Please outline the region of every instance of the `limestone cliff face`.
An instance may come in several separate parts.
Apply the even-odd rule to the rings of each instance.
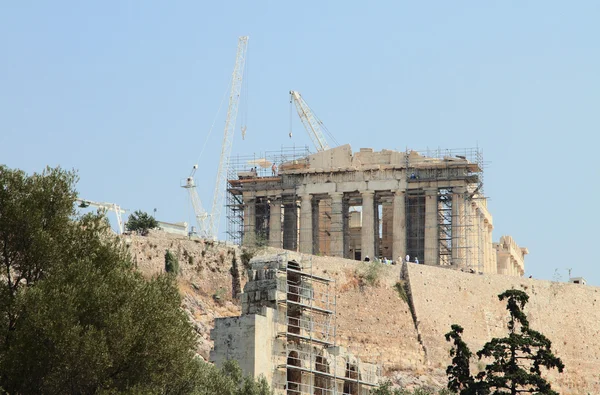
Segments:
[[[164,272],[164,256],[167,249],[175,255],[179,262],[180,273],[177,278],[179,289],[183,299],[183,307],[193,323],[198,336],[198,354],[207,361],[212,343],[209,337],[210,330],[214,327],[214,319],[218,317],[226,317],[239,315],[241,311],[237,301],[233,297],[233,289],[239,290],[244,282],[240,253],[238,248],[203,240],[194,240],[157,231],[151,231],[148,236],[123,236],[138,270],[147,278]],[[234,256],[237,262],[234,268]],[[240,274],[232,277],[232,273]]]
[[[562,394],[600,394],[600,288],[497,275],[480,275],[421,265],[387,266],[378,276],[378,286],[365,285],[357,274],[365,264],[340,258],[313,256],[313,273],[334,279],[337,299],[336,328],[337,341],[365,361],[380,363],[386,374],[405,386],[445,387],[444,370],[450,359],[448,355],[449,344],[443,339],[451,324],[459,324],[465,328],[464,339],[475,352],[490,338],[506,334],[507,313],[504,303],[498,301],[497,295],[508,288],[525,290],[531,298],[526,310],[532,328],[544,333],[553,343],[553,348],[566,365],[565,374],[548,373],[554,387]],[[183,298],[183,306],[192,320],[199,335],[198,353],[207,360],[212,343],[209,337],[215,318],[240,315],[239,301],[231,296],[235,290],[245,284],[245,270],[242,265],[239,248],[203,241],[176,237],[157,232],[145,237],[129,236],[129,248],[139,270],[148,277],[164,271],[164,252],[169,248],[179,259],[181,274],[177,277]],[[408,299],[403,299],[395,286],[401,280],[408,289]],[[277,253],[275,249],[266,249],[260,253],[268,254]],[[474,361],[473,370],[481,365]]]
[[[561,394],[600,394],[600,382],[598,374],[600,370],[600,288],[498,275],[479,275],[420,265],[408,264],[406,270],[418,323],[419,332],[427,349],[428,359],[433,363],[448,362],[448,346],[443,337],[453,322],[464,327],[464,339],[473,351],[479,350],[489,339],[506,335],[507,312],[505,303],[498,301],[497,295],[508,289],[519,289],[528,293],[530,300],[525,309],[531,328],[540,331],[551,340],[553,349],[566,365],[565,373],[559,375],[555,370],[547,372],[547,376]]]

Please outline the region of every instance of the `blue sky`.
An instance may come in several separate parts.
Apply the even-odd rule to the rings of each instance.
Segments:
[[[294,113],[292,140],[288,136],[290,125],[289,89],[300,91],[340,143],[350,143],[355,151],[362,147],[406,149],[481,147],[488,165],[485,175],[485,190],[495,222],[494,240],[508,233],[531,252],[526,261],[527,275],[547,279],[568,277],[566,268],[600,286],[600,273],[595,236],[600,219],[594,197],[599,194],[599,167],[596,161],[599,140],[600,56],[598,50],[600,3],[596,1],[466,1],[462,2],[350,1],[263,2],[137,1],[21,1],[0,3],[0,163],[33,173],[48,165],[79,169],[79,195],[92,200],[115,202],[128,209],[157,210],[159,220],[193,222],[185,190],[178,187],[198,158],[233,69],[237,36],[250,35],[248,54],[247,137],[242,142],[237,125],[233,152],[241,154],[311,143]],[[203,203],[210,207],[225,117],[222,110],[199,163],[198,184]]]

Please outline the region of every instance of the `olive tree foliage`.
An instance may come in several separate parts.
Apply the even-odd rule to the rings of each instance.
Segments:
[[[392,382],[388,380],[382,383],[376,388],[370,391],[370,395],[451,395],[454,393],[446,389],[442,389],[438,390],[431,388],[424,387],[411,390],[400,388],[393,388]]]
[[[446,369],[449,379],[448,388],[463,395],[478,394],[509,394],[530,393],[550,395],[558,395],[551,387],[550,383],[542,377],[542,367],[546,369],[556,369],[562,373],[564,368],[563,362],[553,354],[551,347],[551,341],[542,334],[530,328],[527,317],[523,310],[530,297],[524,291],[510,289],[498,295],[500,301],[506,300],[509,314],[509,320],[507,324],[508,336],[501,338],[494,338],[485,344],[481,350],[476,353],[477,357],[491,362],[486,365],[484,370],[479,373],[474,377],[469,373],[469,362],[471,354],[467,346],[461,339],[462,329],[456,325],[452,325],[452,331],[446,334],[446,339],[454,342],[451,350],[452,364]]]
[[[226,395],[270,395],[273,393],[269,387],[268,382],[261,376],[257,381],[248,376],[244,377],[238,364],[234,361],[226,361],[220,370],[213,365],[198,361],[196,369],[188,378],[194,383],[193,395],[211,395],[215,394]]]
[[[127,230],[132,231],[136,231],[145,236],[148,234],[148,230],[158,227],[158,223],[156,219],[152,216],[140,210],[136,210],[134,213],[129,216],[128,220],[125,225]]]
[[[79,217],[74,210],[76,176],[74,172],[48,168],[41,173],[30,175],[0,165],[0,388],[11,394],[60,394],[64,393],[99,394],[203,394],[223,372],[195,358],[196,334],[180,306],[181,302],[174,276],[164,275],[147,280],[134,270],[130,256],[111,231],[105,217],[100,214],[89,214]],[[239,378],[238,387],[243,388],[245,381]]]

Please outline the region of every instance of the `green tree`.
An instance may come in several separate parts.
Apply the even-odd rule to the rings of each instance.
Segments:
[[[165,257],[165,270],[167,273],[171,273],[177,275],[179,272],[179,264],[177,258],[169,251],[171,250],[166,250]]]
[[[255,380],[249,376],[243,377],[242,372],[236,361],[227,361],[221,369],[219,369],[213,365],[197,360],[196,364],[187,377],[188,379],[187,383],[191,383],[188,388],[184,388],[181,393],[191,393],[195,395],[212,395],[216,394],[223,395],[271,395],[272,393],[266,380],[262,376]]]
[[[446,341],[453,342],[453,346],[450,351],[450,355],[452,358],[452,363],[447,367],[446,372],[449,378],[448,389],[458,393],[465,388],[471,388],[473,384],[473,379],[470,373],[469,362],[472,354],[466,343],[462,339],[463,328],[460,326],[455,324],[451,326],[451,331],[445,335]]]
[[[73,187],[78,177],[72,172],[47,168],[40,174],[26,175],[23,171],[10,169],[0,165],[0,265],[1,269],[0,282],[0,368],[4,354],[11,345],[20,313],[19,297],[23,289],[34,284],[48,274],[65,252],[60,246],[67,244],[68,232],[72,232],[71,217],[74,213],[73,203],[77,197]],[[5,375],[0,373],[0,379]]]
[[[468,364],[470,356],[470,352],[464,343],[459,346],[464,350],[459,353],[456,339],[451,354],[455,357],[447,371],[449,378],[448,388],[456,390],[460,389],[460,394],[502,394],[507,393],[514,395],[524,392],[549,395],[558,395],[552,389],[550,384],[542,376],[541,366],[547,369],[556,368],[559,372],[563,373],[564,365],[560,358],[556,357],[551,350],[551,341],[542,334],[530,328],[528,320],[523,310],[529,299],[528,295],[523,291],[510,289],[497,296],[500,301],[506,300],[510,317],[507,327],[509,336],[501,338],[494,338],[485,344],[477,354],[479,359],[485,358],[494,359],[474,378],[468,373]],[[446,335],[448,342],[456,337]]]
[[[181,374],[192,361],[195,338],[192,328],[180,306],[180,298],[172,276],[162,276],[148,281],[135,271],[129,256],[111,232],[104,216],[89,214],[77,219],[74,215],[76,174],[58,169],[47,169],[42,173],[29,176],[22,172],[0,167],[0,263],[2,274],[0,280],[0,386],[10,393],[93,393],[103,390],[122,392],[137,389],[144,392],[167,391],[181,380]]]
[[[261,395],[269,393],[267,383],[237,376],[232,381],[234,366],[223,372],[195,357],[196,336],[183,311],[174,276],[164,275],[147,280],[135,271],[130,256],[112,231],[103,214],[88,214],[77,218],[74,209],[76,176],[74,172],[48,168],[41,173],[28,176],[24,172],[0,167],[0,393],[29,394],[77,393],[82,394],[208,394],[221,393],[214,383],[230,385],[232,395]]]
[[[380,386],[370,391],[370,395],[450,395],[452,394],[449,390],[445,389],[437,390],[430,388],[425,387],[419,388],[415,388],[413,391],[401,388],[393,388],[391,381],[387,380],[379,385]]]
[[[154,217],[140,210],[136,210],[133,214],[130,215],[126,224],[126,229],[130,231],[138,231],[141,235],[146,236],[149,230],[158,227],[158,223]]]

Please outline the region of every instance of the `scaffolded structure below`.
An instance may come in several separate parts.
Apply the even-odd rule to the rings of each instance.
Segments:
[[[283,348],[273,347],[277,351],[274,356],[275,364],[280,374],[276,376],[275,389],[287,394],[301,395],[305,394],[330,395],[365,395],[378,384],[381,368],[375,364],[365,363],[345,352],[343,348],[336,345],[335,330],[336,298],[334,284],[332,280],[312,273],[312,257],[298,256],[291,258],[289,254],[279,254],[278,259],[277,291],[278,329],[276,341],[282,342]]]

